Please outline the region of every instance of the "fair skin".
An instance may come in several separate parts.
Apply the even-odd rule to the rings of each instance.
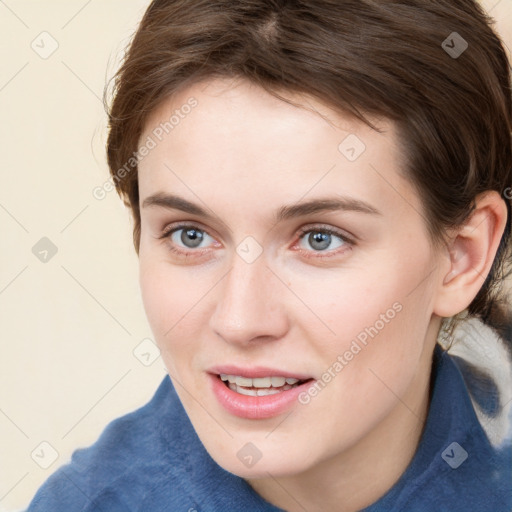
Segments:
[[[378,121],[385,131],[380,134],[361,123],[336,113],[314,98],[288,96],[307,108],[294,107],[243,81],[217,79],[194,85],[161,104],[148,118],[141,142],[193,96],[199,103],[140,163],[138,175],[141,207],[140,284],[147,317],[176,391],[198,435],[210,455],[223,468],[245,479],[262,497],[285,510],[314,512],[323,510],[356,511],[377,501],[398,479],[414,456],[428,412],[431,359],[442,316],[453,316],[469,305],[490,269],[506,220],[506,205],[495,192],[483,195],[466,226],[450,234],[449,244],[435,249],[429,237],[420,197],[403,174],[404,162],[393,124]],[[264,366],[307,376],[318,382],[364,329],[374,325],[395,303],[400,309],[307,405],[296,401],[284,412],[268,418],[244,418],[227,411],[213,393],[208,372],[213,366],[231,364],[245,368]],[[273,221],[280,207],[317,198],[351,198],[346,209],[311,213]],[[144,202],[154,194],[172,194],[193,203],[210,213],[212,218]],[[337,148],[348,134],[355,134],[367,148],[352,162]],[[251,263],[237,253],[237,247],[250,235],[261,254]],[[261,453],[261,459],[249,468],[236,454],[249,442]],[[325,245],[315,243],[314,233],[325,233],[325,227],[341,233],[326,237]],[[193,227],[203,236],[201,243],[185,235]],[[157,238],[175,225],[167,238]]]

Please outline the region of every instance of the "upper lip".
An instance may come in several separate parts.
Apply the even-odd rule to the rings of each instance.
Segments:
[[[221,374],[239,376],[249,378],[277,377],[294,378],[301,380],[308,380],[313,377],[300,373],[290,372],[289,371],[273,368],[260,366],[256,366],[248,368],[245,368],[233,365],[217,365],[206,370],[210,373],[219,375]]]

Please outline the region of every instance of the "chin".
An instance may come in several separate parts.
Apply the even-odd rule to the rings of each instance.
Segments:
[[[256,479],[272,477],[285,477],[294,475],[310,469],[313,464],[311,457],[307,457],[305,453],[295,449],[293,453],[287,454],[280,449],[276,449],[270,446],[264,446],[262,442],[257,444],[250,441],[235,442],[237,448],[232,451],[231,446],[227,447],[220,447],[216,450],[207,450],[216,463],[227,471],[240,477],[246,479]]]

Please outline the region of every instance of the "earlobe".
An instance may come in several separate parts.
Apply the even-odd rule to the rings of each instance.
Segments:
[[[441,277],[442,281],[436,301],[434,313],[442,317],[451,317],[465,310],[477,295],[490,271],[500,243],[507,222],[507,208],[505,202],[496,191],[488,191],[477,196],[474,210],[463,226],[456,230],[448,246],[449,260],[446,272]]]

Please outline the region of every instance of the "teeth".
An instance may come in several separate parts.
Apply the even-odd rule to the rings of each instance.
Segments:
[[[271,379],[273,388],[274,387],[280,387],[285,385],[286,379],[283,377],[272,377]]]
[[[229,384],[229,388],[233,391],[248,396],[265,396],[270,395],[277,394],[288,389],[291,389],[292,386],[285,386],[281,389],[275,389],[271,388],[265,389],[259,389],[240,387],[235,384]]]
[[[257,390],[255,389],[241,387],[237,386],[236,388],[236,392],[242,394],[242,395],[253,396],[257,396]]]
[[[265,396],[275,394],[290,389],[299,382],[299,379],[293,378],[277,377],[249,378],[233,375],[221,374],[220,376],[221,380],[228,383],[230,389],[241,394],[249,396]]]
[[[252,387],[252,380],[254,379],[237,376],[235,380],[235,383],[238,385],[236,386]]]
[[[264,378],[256,378],[252,379],[252,386],[258,388],[270,388],[271,384],[275,387],[279,387],[274,385],[274,377],[266,377]]]
[[[276,394],[280,393],[282,391],[278,391],[280,390],[269,388],[271,389],[258,389],[257,392],[257,396],[264,396]]]

